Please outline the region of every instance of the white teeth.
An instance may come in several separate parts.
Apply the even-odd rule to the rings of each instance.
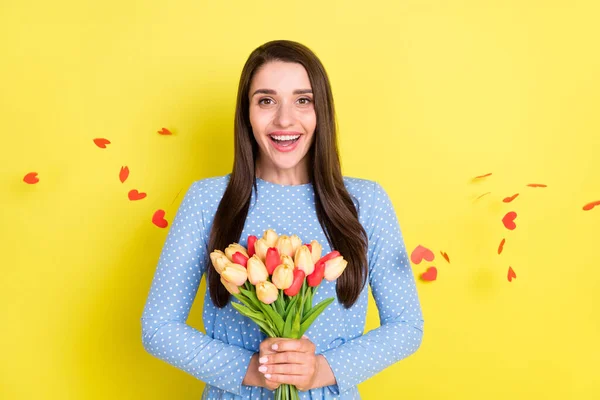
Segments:
[[[300,135],[288,136],[290,135],[282,136],[271,135],[271,137],[277,140],[294,140],[300,137]]]

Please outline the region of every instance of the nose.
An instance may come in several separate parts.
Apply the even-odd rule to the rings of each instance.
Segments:
[[[284,127],[288,126],[293,125],[295,116],[294,115],[293,105],[282,103],[279,107],[275,116],[275,123],[280,126]]]

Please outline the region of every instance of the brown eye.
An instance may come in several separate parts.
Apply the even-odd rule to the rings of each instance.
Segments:
[[[310,103],[312,100],[309,98],[301,98],[297,101],[299,101],[305,100],[305,102],[300,104],[305,105],[306,105]]]
[[[265,101],[272,101],[271,99],[267,98],[262,98],[264,99],[260,99],[258,103],[261,104],[266,104],[262,102]],[[269,104],[271,103],[266,103]]]

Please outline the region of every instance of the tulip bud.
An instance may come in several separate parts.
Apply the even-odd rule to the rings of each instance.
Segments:
[[[329,281],[333,281],[339,277],[345,269],[347,265],[347,261],[343,259],[342,255],[329,260],[324,262],[325,265],[324,278]]]
[[[278,250],[274,247],[270,247],[267,251],[265,263],[268,274],[271,275],[277,266],[281,264],[281,259]]]
[[[268,247],[275,247],[278,238],[278,234],[272,229],[269,229],[264,232],[263,238],[266,240]]]
[[[240,292],[239,287],[234,284],[229,282],[226,280],[221,276],[220,278],[221,282],[229,293],[234,294],[239,294]]]
[[[340,255],[339,251],[335,250],[334,250],[321,258],[320,261],[324,262],[332,259],[336,257],[340,256]]]
[[[289,255],[292,256],[302,244],[300,237],[299,237],[295,234],[294,234],[290,237],[291,243],[292,241],[293,254]]]
[[[269,276],[267,269],[265,265],[256,254],[250,258],[247,263],[248,279],[252,285],[256,285],[261,282],[263,282],[267,280]]]
[[[299,269],[295,268],[293,272],[293,280],[292,284],[289,288],[284,290],[285,294],[291,297],[297,295],[300,290],[304,281],[305,274],[304,271]]]
[[[266,240],[263,238],[259,239],[255,242],[255,255],[256,255],[264,262],[266,258],[267,251],[269,247]]]
[[[316,287],[319,286],[322,281],[324,276],[325,264],[323,261],[319,260],[315,263],[315,268],[313,272],[313,273],[308,276],[307,277],[307,281],[308,285],[312,287]]]
[[[220,250],[213,250],[215,251],[211,252],[210,257],[211,261],[217,272],[217,273],[221,274],[226,264],[230,262],[226,255]]]
[[[227,281],[238,286],[242,286],[246,282],[247,278],[247,270],[242,266],[238,264],[232,263],[231,262],[226,264],[224,269],[221,274],[221,277]]]
[[[294,254],[292,243],[290,237],[289,237],[285,235],[280,235],[276,243],[276,247],[280,255],[284,255],[293,256]]]
[[[225,253],[229,260],[233,261],[233,255],[237,252],[239,252],[248,257],[248,253],[244,247],[236,243],[232,243],[234,244],[230,244],[225,250]]]
[[[246,267],[248,259],[248,257],[247,257],[240,252],[239,251],[235,253],[234,253],[232,257],[232,261],[235,263],[243,266]]]
[[[316,263],[321,257],[322,252],[322,248],[321,244],[317,241],[312,239],[310,249],[313,262]]]
[[[248,252],[248,256],[251,257],[255,254],[255,242],[256,242],[258,238],[256,236],[252,235],[251,234],[248,238],[247,244]]]
[[[266,304],[270,304],[274,302],[278,297],[279,292],[276,286],[272,283],[268,281],[260,282],[256,287],[256,295],[260,301]]]
[[[286,264],[281,264],[276,267],[272,275],[272,281],[275,286],[279,289],[288,289],[292,285],[294,276],[294,267]]]
[[[281,263],[288,265],[292,267],[294,267],[294,262],[292,258],[292,257],[285,255],[283,256],[281,256]]]
[[[310,275],[314,270],[314,263],[310,252],[308,248],[304,245],[300,246],[295,254],[294,261],[296,267],[304,271],[305,275]]]

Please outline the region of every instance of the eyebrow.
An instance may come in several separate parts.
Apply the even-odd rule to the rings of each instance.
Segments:
[[[270,89],[257,89],[252,95],[252,97],[257,94],[261,93],[265,94],[269,94],[274,95],[278,93],[274,90]],[[312,89],[296,89],[298,90],[294,90],[293,94],[304,94],[308,93],[313,94]]]

